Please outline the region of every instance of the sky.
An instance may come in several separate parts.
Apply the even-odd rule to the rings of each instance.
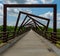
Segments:
[[[7,8],[7,25],[10,25],[15,26],[18,15],[19,11],[23,11],[26,12],[40,16],[47,18],[51,19],[50,20],[50,22],[49,27],[53,28],[53,8]],[[60,28],[60,0],[0,0],[0,25],[4,24],[3,23],[3,4],[57,4],[57,28]],[[19,22],[19,26],[20,25],[26,15],[21,15],[21,17],[19,18],[21,18]],[[41,23],[46,24],[46,21],[37,19],[41,22]],[[24,17],[23,18],[23,16],[24,16]]]

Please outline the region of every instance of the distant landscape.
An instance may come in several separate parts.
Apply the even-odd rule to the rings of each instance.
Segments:
[[[7,31],[14,31],[15,26],[7,26]],[[0,32],[4,31],[3,30],[3,26],[0,26]],[[52,28],[48,28],[48,31],[51,32],[54,30]],[[57,32],[60,32],[60,29],[58,27]]]

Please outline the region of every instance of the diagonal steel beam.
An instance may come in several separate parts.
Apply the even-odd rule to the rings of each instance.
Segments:
[[[27,16],[31,19],[32,19],[38,23],[44,26],[45,28],[46,26],[45,25],[36,20],[29,16]]]
[[[17,28],[19,21],[21,13],[19,11],[19,13],[16,23],[14,31],[15,32]]]
[[[39,26],[39,28],[41,27],[36,23],[37,22],[32,19],[37,29]],[[43,30],[42,27],[41,30]],[[38,27],[36,26],[38,25]]]
[[[35,21],[32,19],[33,22],[36,28],[37,28]]]
[[[28,13],[21,11],[20,12],[27,15],[36,17],[40,19],[43,19],[48,21],[50,19],[39,16]]]
[[[28,19],[24,24],[24,25],[30,21],[32,19]]]
[[[40,29],[43,30],[41,27],[42,26],[38,26],[40,25],[36,22],[35,22]]]
[[[37,25],[39,24],[35,23],[37,22],[33,20],[35,24],[36,28],[38,28]]]
[[[21,25],[22,26],[25,21],[26,20],[28,16],[26,14],[26,16]]]
[[[34,21],[29,21],[31,22],[27,22],[26,24],[28,24]],[[24,23],[24,25],[25,25],[25,24]]]
[[[36,22],[32,19],[34,21],[36,27],[38,27],[36,25],[38,25],[40,27]],[[30,24],[32,21],[31,21],[27,24]]]
[[[17,29],[20,18],[21,13],[20,11],[16,22],[16,24],[14,30],[13,37],[15,37],[16,29]]]
[[[46,27],[46,31],[47,29],[47,27],[43,24],[39,22],[31,17],[30,16],[34,16],[36,17],[36,15],[31,14],[24,12],[20,11],[21,13],[26,14],[26,16],[19,28],[18,31],[19,31],[21,26],[22,26],[25,21],[27,17],[27,16],[31,19],[32,19],[36,27],[36,22],[35,24],[34,20],[37,21],[37,22],[45,27]],[[46,19],[42,17],[45,21]],[[48,21],[50,20],[48,19],[47,19]],[[29,16],[27,15],[31,15]],[[38,15],[37,17],[39,17]],[[40,18],[41,20],[41,17]],[[48,24],[47,23],[47,25],[48,25]]]
[[[33,21],[35,25],[37,28],[36,24],[37,26],[38,24],[35,23],[35,20],[31,18],[29,18],[33,20],[32,21],[28,23],[31,23]],[[42,27],[41,29],[43,30]],[[40,27],[41,26],[39,26],[39,27]]]
[[[21,13],[26,14],[30,16],[33,16],[41,19],[48,20],[47,25],[47,27],[43,24],[39,22],[39,23],[45,27],[46,27],[46,32],[50,21],[50,19],[39,16],[38,16],[31,14],[24,12],[21,11]]]
[[[32,19],[38,23],[44,26],[44,30],[45,28],[47,32],[48,28],[48,27],[50,20],[48,20],[47,25],[48,26],[46,26],[38,21],[29,16],[27,16],[31,19]]]
[[[25,24],[25,25],[28,24],[32,24],[33,26],[32,22],[35,23],[32,21],[28,22]],[[24,26],[24,25],[23,25],[23,26]]]
[[[27,14],[23,21],[19,27],[18,31],[18,33],[20,29],[23,24],[27,18]]]
[[[27,24],[23,26],[29,25],[33,26],[34,25],[27,23],[29,24]]]
[[[26,24],[23,26],[31,25],[31,29],[32,28],[35,26],[33,24],[29,23],[27,24]]]
[[[34,25],[30,23],[26,24],[23,26],[32,25],[30,26],[34,27]]]
[[[46,32],[48,29],[48,25],[49,27],[50,19],[47,23]]]

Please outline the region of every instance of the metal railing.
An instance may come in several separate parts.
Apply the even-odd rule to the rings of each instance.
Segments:
[[[59,41],[60,41],[60,32],[58,33],[59,32],[55,33],[57,32],[51,32],[39,30],[39,31],[35,29],[33,29],[34,31],[38,33],[38,34],[51,41],[51,42],[56,44],[58,40]],[[60,44],[59,42],[58,45],[59,44]]]
[[[27,27],[23,32],[23,30],[18,33],[18,32],[4,32],[0,32],[0,42],[8,41],[15,38],[16,37],[20,36],[21,34],[25,34],[24,33],[29,31],[31,29]],[[6,34],[6,37],[5,39],[4,37],[5,35],[2,34]],[[15,33],[15,37],[14,34],[14,33]]]

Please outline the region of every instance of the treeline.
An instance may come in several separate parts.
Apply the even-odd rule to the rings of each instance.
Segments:
[[[15,26],[7,26],[7,31],[14,31]],[[1,24],[0,28],[0,32],[4,31],[3,30],[3,26]],[[52,32],[54,30],[52,28],[48,28],[48,31]],[[60,29],[57,29],[57,32],[60,32]],[[23,29],[25,29],[24,26]],[[40,28],[42,28],[41,26]],[[18,28],[17,29],[18,31]]]
[[[7,31],[14,31],[14,28],[16,27],[12,26],[7,26]],[[0,26],[0,32],[3,32],[3,26]]]
[[[14,31],[15,26],[7,26],[7,31],[12,32]],[[0,28],[0,32],[3,32],[3,26],[1,24]],[[25,28],[26,27],[22,27],[23,31]],[[16,31],[20,28],[18,27],[17,27]]]

